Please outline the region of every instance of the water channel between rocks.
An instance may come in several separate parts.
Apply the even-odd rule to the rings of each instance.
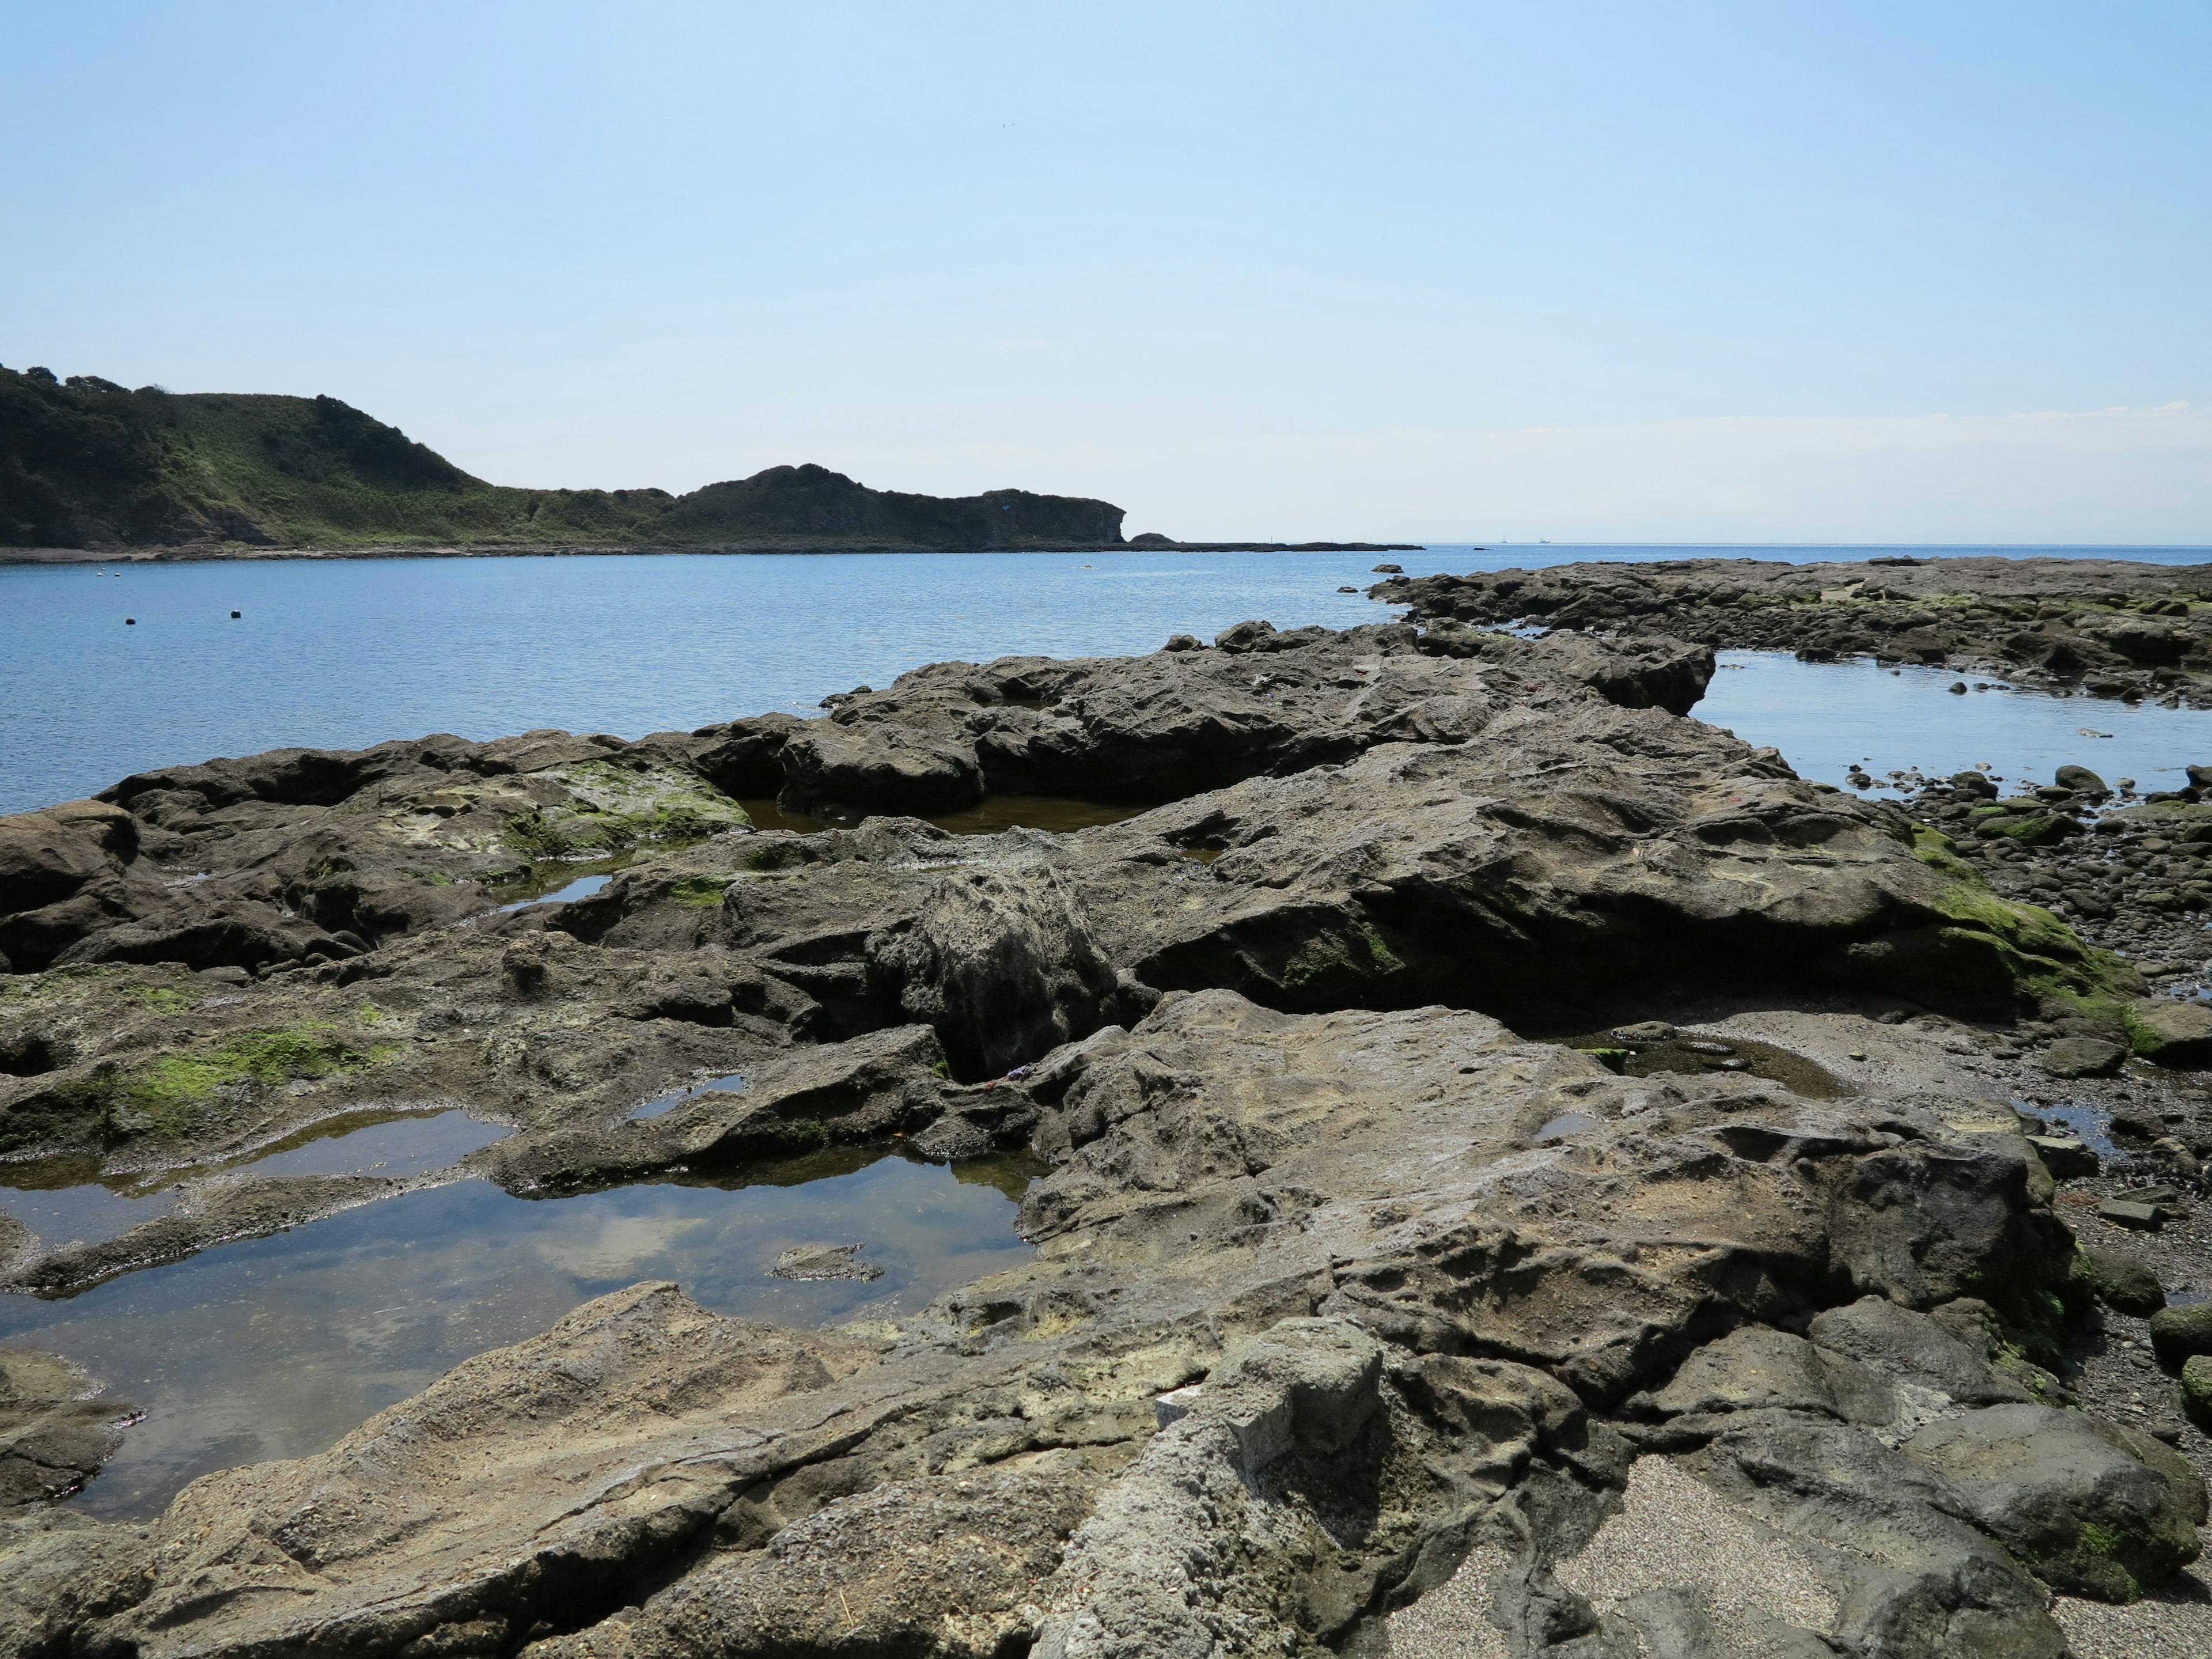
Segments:
[[[646,1279],[669,1279],[714,1310],[804,1327],[890,1318],[915,1312],[945,1290],[1027,1261],[1031,1249],[1014,1231],[1015,1201],[1033,1171],[1027,1159],[986,1158],[945,1167],[878,1150],[839,1149],[753,1170],[724,1183],[652,1182],[560,1199],[523,1200],[477,1179],[407,1193],[264,1238],[220,1245],[186,1260],[122,1275],[64,1301],[0,1297],[0,1340],[62,1353],[146,1415],[74,1506],[109,1519],[154,1515],[191,1478],[242,1463],[312,1455],[474,1354],[535,1335],[586,1299]],[[769,1276],[781,1252],[818,1244],[861,1244],[854,1261],[879,1277],[794,1281]],[[21,1192],[0,1192],[0,1206],[15,1210]]]

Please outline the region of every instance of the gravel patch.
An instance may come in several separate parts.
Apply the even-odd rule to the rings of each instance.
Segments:
[[[1510,1565],[1508,1556],[1494,1546],[1483,1546],[1471,1552],[1452,1579],[1391,1616],[1388,1622],[1390,1659],[1510,1659],[1502,1635],[1488,1617],[1495,1603],[1490,1581]]]
[[[2063,1595],[2055,1598],[2052,1612],[2078,1659],[2186,1659],[2212,1654],[2212,1572],[2201,1559],[2173,1583],[2134,1603],[2120,1607]]]
[[[1825,1632],[1837,1617],[1837,1604],[1796,1551],[1663,1457],[1647,1455],[1632,1466],[1622,1504],[1583,1551],[1555,1570],[1559,1584],[1589,1599],[1601,1613],[1619,1613],[1621,1603],[1641,1593],[1687,1585],[1699,1594],[1725,1651],[1750,1659],[1767,1651],[1757,1614],[1808,1630]],[[1392,1659],[1506,1659],[1502,1635],[1490,1621],[1492,1577],[1510,1564],[1504,1552],[1489,1546],[1472,1553],[1453,1579],[1389,1620]]]
[[[1559,1584],[1587,1597],[1601,1612],[1617,1611],[1620,1602],[1646,1591],[1687,1584],[1701,1593],[1722,1641],[1748,1656],[1764,1647],[1747,1615],[1755,1611],[1801,1628],[1825,1632],[1837,1617],[1837,1604],[1796,1551],[1663,1457],[1646,1455],[1632,1465],[1621,1509],[1607,1520],[1585,1550],[1556,1569]]]

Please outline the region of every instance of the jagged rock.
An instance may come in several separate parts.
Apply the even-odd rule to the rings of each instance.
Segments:
[[[2204,1484],[2176,1453],[2149,1436],[2087,1414],[2028,1405],[1993,1407],[1925,1427],[1902,1448],[1905,1456],[1942,1476],[1965,1501],[1966,1512],[2056,1589],[2113,1601],[2132,1601],[2146,1589],[2166,1581],[2200,1553],[2197,1529],[2207,1517]]]
[[[2046,1609],[2048,1594],[1997,1544],[1956,1517],[1960,1501],[1948,1482],[1855,1428],[1784,1412],[1754,1412],[1736,1416],[1690,1464],[1696,1471],[1795,1546],[1835,1588],[1841,1607],[1835,1628],[1825,1633],[1845,1650],[1899,1656],[1899,1659],[1947,1659],[1963,1654],[2062,1659],[2067,1644]]]
[[[2072,1135],[2030,1135],[2025,1138],[2051,1175],[2059,1181],[2096,1176],[2102,1168],[2101,1159],[2093,1148]]]
[[[1634,566],[1600,562],[1397,580],[1370,589],[1370,596],[1410,607],[1407,617],[1435,634],[1506,622],[1541,623],[1557,629],[1651,631],[1717,647],[1791,650],[1808,661],[1864,653],[1886,661],[1947,662],[1960,669],[2080,684],[2094,695],[2206,697],[2212,665],[2212,627],[2190,602],[2212,593],[2212,567],[2156,568],[2117,560],[2024,561],[1960,556],[1907,566],[1705,558]]]
[[[1824,1349],[1854,1360],[1880,1376],[1924,1389],[1966,1407],[2031,1401],[2034,1395],[2014,1380],[2001,1375],[1989,1362],[1986,1353],[1936,1320],[1875,1295],[1818,1315],[1807,1328],[1813,1341]]]
[[[702,1534],[744,1485],[850,1431],[830,1423],[818,1391],[872,1363],[864,1345],[708,1315],[666,1285],[645,1284],[584,1305],[530,1342],[472,1358],[414,1399],[380,1414],[317,1458],[215,1474],[192,1485],[153,1528],[153,1568],[133,1605],[109,1620],[107,1632],[147,1653],[235,1653],[254,1644],[390,1654],[436,1630],[450,1651],[494,1650],[573,1607],[600,1613],[616,1584]],[[708,1424],[744,1413],[750,1431],[706,1461],[683,1455]]]
[[[994,1659],[1027,1648],[1036,1586],[1060,1565],[1066,1538],[1088,1512],[1100,1478],[1068,1454],[1047,1454],[1017,1471],[972,1469],[892,1481],[788,1524],[762,1547],[715,1550],[671,1588],[579,1633],[531,1643],[522,1659],[659,1659],[674,1654],[776,1659],[799,1652],[926,1652],[936,1659]]]
[[[540,1644],[553,1656],[788,1649],[835,1618],[887,1650],[989,1653],[1042,1622],[1041,1650],[1159,1652],[1204,1639],[1275,1652],[1352,1641],[1367,1622],[1443,1581],[1477,1543],[1514,1556],[1498,1606],[1514,1628],[1570,1636],[1613,1628],[1550,1577],[1596,1526],[1631,1462],[1628,1445],[1586,1409],[1665,1385],[1711,1332],[1805,1318],[1838,1262],[1923,1297],[2001,1261],[2029,1297],[2050,1295],[2062,1233],[2014,1164],[1909,1102],[1802,1101],[1759,1079],[1686,1076],[1664,1091],[1462,1010],[1285,1015],[1218,990],[1167,997],[1137,1024],[1063,1047],[1018,1079],[951,1092],[964,1115],[1021,1099],[1063,1161],[1023,1206],[1039,1255],[901,1322],[889,1344],[773,1329],[702,1314],[667,1286],[641,1286],[580,1309],[540,1339],[473,1360],[316,1459],[231,1471],[197,1482],[164,1516],[129,1607],[70,1614],[55,1630],[87,1651],[134,1643],[146,1659],[340,1647],[364,1657]],[[1884,1481],[1854,1513],[1911,1515],[1916,1576],[1838,1597],[1859,1632],[1913,1618],[1942,1634],[1972,1612],[2014,1637],[2036,1631],[2004,1556],[1927,1509],[1909,1465],[1878,1464]],[[929,1033],[918,1027],[769,1065],[665,1115],[689,1138],[720,1133],[763,1100],[796,1098],[805,1064],[850,1111],[918,1084]],[[1710,1444],[1784,1417],[1747,1392]],[[1568,1144],[1529,1138],[1569,1106],[1592,1121]],[[1856,1215],[1904,1201],[1923,1212],[1904,1232]],[[1022,1588],[1073,1527],[1062,1569],[1026,1597]],[[1741,1334],[1706,1371],[1718,1376],[1766,1338]],[[935,1561],[974,1601],[926,1589]],[[879,1553],[902,1526],[911,1551],[893,1571]],[[1823,1376],[1860,1378],[1861,1361],[1819,1358]],[[1911,1283],[1887,1261],[1893,1248],[1922,1262]],[[1792,1455],[1812,1470],[1833,1464],[1817,1445]],[[852,1585],[873,1572],[886,1591],[855,1599]]]

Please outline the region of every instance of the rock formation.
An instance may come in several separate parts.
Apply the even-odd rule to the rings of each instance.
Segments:
[[[94,801],[1,822],[0,1134],[8,1151],[143,1172],[202,1169],[167,1213],[105,1245],[0,1237],[10,1288],[46,1292],[465,1172],[543,1195],[899,1136],[924,1158],[1024,1146],[1048,1163],[1020,1207],[1034,1258],[886,1322],[805,1332],[724,1317],[656,1283],[589,1302],[532,1340],[478,1356],[314,1456],[205,1476],[149,1525],[100,1525],[48,1507],[1,1524],[0,1653],[639,1659],[667,1655],[1206,1656],[1386,1652],[1447,1595],[1478,1609],[1486,1651],[1572,1659],[1736,1650],[1891,1656],[2063,1654],[2051,1592],[2126,1602],[2195,1559],[2205,1489],[2166,1443],[2080,1404],[2068,1346],[2097,1297],[2146,1304],[2124,1263],[2079,1255],[2039,1139],[1974,1072],[2014,1020],[2124,1019],[2141,976],[1918,836],[1905,812],[1798,781],[1778,757],[1686,719],[1711,658],[1674,641],[1245,625],[1141,659],[935,665],[806,722],[774,716],[631,742],[544,732],[483,745],[441,737],[346,755],[294,751],[141,775]],[[252,1177],[254,1149],[337,1112],[456,1099],[517,1129],[452,1170],[410,1177]],[[1623,1577],[1620,1516],[1684,1513],[1680,1492],[1772,1557],[1775,1595],[1731,1601],[1686,1557]],[[1130,817],[1075,832],[956,836],[927,819],[992,797],[1075,794],[1127,803]],[[868,1272],[852,1243],[818,1243],[778,1265],[799,1278]],[[509,906],[594,863],[611,878],[573,901]],[[1695,1036],[1648,1016],[1692,996],[1714,1005]]]
[[[1411,619],[1478,649],[1491,649],[1483,625],[1516,623],[1569,630],[1637,629],[1725,648],[1788,649],[1814,661],[1864,653],[1886,661],[1942,665],[2037,686],[2079,687],[2093,695],[2212,705],[2212,567],[2160,565],[2131,561],[1948,557],[1929,560],[1899,556],[1847,563],[1700,558],[1632,564],[1598,563],[1388,580],[1369,590],[1373,597],[1413,606]]]

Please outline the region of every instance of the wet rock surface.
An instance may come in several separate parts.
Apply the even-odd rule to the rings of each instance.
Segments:
[[[530,790],[539,823],[580,820],[581,744],[662,800],[704,800],[714,812],[634,832],[605,886],[572,902],[501,911],[485,885],[525,808],[457,803],[434,855],[393,828],[429,744],[183,768],[81,814],[9,821],[14,937],[80,931],[0,992],[0,1151],[176,1191],[162,1214],[103,1241],[0,1237],[13,1289],[43,1293],[463,1175],[544,1196],[896,1139],[924,1158],[1024,1147],[1041,1162],[1020,1202],[1030,1262],[846,1331],[803,1331],[725,1317],[651,1282],[591,1301],[532,1340],[480,1355],[318,1455],[204,1477],[149,1527],[95,1525],[42,1504],[0,1534],[11,1584],[0,1653],[440,1655],[1235,1655],[1462,1651],[1583,1659],[1650,1652],[2061,1655],[2086,1607],[2185,1609],[2204,1506],[2179,1380],[2187,1341],[2130,1312],[2212,1292],[2189,1025],[2081,919],[2008,896],[2010,857],[1963,856],[1925,793],[1905,808],[1803,783],[1778,757],[1682,718],[1711,657],[1671,641],[1278,630],[1254,623],[1141,659],[936,665],[805,723],[777,717],[628,745],[547,733],[469,750],[444,771]],[[271,936],[317,910],[270,880],[316,853],[364,892],[430,855],[450,896],[325,950],[207,964],[180,944],[263,904]],[[325,1118],[456,1103],[514,1132],[436,1170],[256,1177],[253,1158]],[[1116,796],[1150,810],[1075,832],[956,836],[923,817],[989,794]],[[226,825],[240,873],[131,899]],[[808,1279],[871,1271],[854,1235],[788,1251],[775,1270]],[[2063,1042],[2112,1046],[2119,1060],[2064,1075],[2042,1062]],[[2037,858],[2143,830],[2007,839]],[[758,829],[775,812],[873,813],[844,827]],[[2140,1235],[2097,1218],[2115,1200],[2159,1217]],[[47,914],[105,882],[118,908]]]
[[[123,1425],[133,1415],[130,1405],[101,1398],[98,1387],[76,1369],[56,1356],[18,1347],[0,1347],[0,1516],[20,1511],[72,1493],[104,1463],[119,1442]]]
[[[1489,649],[1479,629],[1501,625],[1655,633],[1719,648],[1788,649],[1815,661],[1865,653],[1891,661],[1943,665],[2020,683],[2191,707],[2212,707],[2212,566],[2166,566],[2126,561],[1947,557],[1814,563],[1705,558],[1632,564],[1569,564],[1541,569],[1393,579],[1369,589],[1372,597],[1413,607],[1407,617],[1436,640],[1471,635],[1470,648]]]

